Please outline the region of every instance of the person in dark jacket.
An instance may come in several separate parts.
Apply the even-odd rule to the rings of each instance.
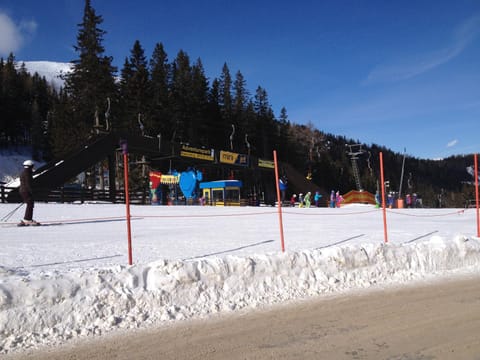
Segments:
[[[34,164],[32,160],[27,160],[23,163],[24,169],[20,176],[20,186],[19,191],[24,203],[26,204],[26,208],[24,216],[22,223],[29,225],[34,225],[38,223],[33,219],[33,213],[34,203],[32,187],[33,179],[33,170]]]

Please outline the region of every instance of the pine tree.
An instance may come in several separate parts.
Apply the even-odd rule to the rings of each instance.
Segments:
[[[286,107],[282,107],[280,113],[278,121],[279,131],[279,141],[276,147],[279,155],[283,157],[284,161],[288,161],[291,148],[288,141],[288,136],[290,125],[288,118]]]
[[[54,90],[50,91],[49,86],[45,78],[40,77],[36,72],[31,79],[32,81],[32,92],[30,97],[31,127],[32,157],[36,160],[49,159],[51,156],[50,150],[48,145],[47,120],[49,109],[56,95]]]
[[[211,85],[208,97],[208,105],[207,114],[206,125],[209,130],[207,137],[207,142],[209,147],[218,148],[222,149],[224,146],[224,136],[223,123],[221,111],[220,100],[220,82],[218,79],[214,79]]]
[[[2,67],[2,102],[3,102],[0,127],[1,135],[7,145],[23,145],[25,142],[25,138],[28,133],[25,124],[25,120],[31,117],[26,107],[25,94],[25,84],[22,80],[16,69],[16,62],[13,53],[11,53]]]
[[[192,113],[192,120],[188,135],[190,142],[198,146],[208,146],[208,129],[205,120],[207,116],[208,100],[208,81],[205,75],[203,65],[200,59],[197,59],[196,63],[192,67],[192,92],[190,105]]]
[[[122,108],[122,128],[130,132],[144,135],[149,134],[153,135],[157,133],[153,126],[152,119],[146,116],[150,113],[151,95],[151,84],[149,78],[150,77],[146,58],[142,47],[138,39],[132,48],[130,57],[126,60],[122,72],[120,89]]]
[[[77,45],[73,47],[79,54],[79,59],[73,61],[73,71],[65,76],[65,90],[70,99],[70,104],[74,106],[71,110],[72,117],[70,125],[78,128],[79,138],[71,139],[73,148],[84,142],[95,124],[97,114],[102,117],[107,105],[107,99],[111,99],[113,103],[116,98],[116,89],[114,78],[116,68],[112,66],[112,58],[104,55],[105,50],[102,44],[106,31],[99,28],[103,21],[102,17],[97,15],[91,4],[90,0],[85,0],[85,4],[82,22],[78,26]],[[70,121],[65,119],[66,123]]]
[[[182,50],[180,50],[172,66],[172,83],[171,87],[172,109],[172,118],[174,122],[174,128],[171,140],[188,143],[189,141],[187,130],[190,128],[192,119],[190,104],[190,99],[192,88],[192,75],[189,56]]]
[[[149,64],[151,77],[152,96],[149,116],[152,121],[152,125],[157,131],[157,135],[165,136],[171,133],[173,126],[170,115],[170,110],[169,89],[171,77],[171,67],[168,61],[168,57],[164,49],[163,44],[157,43],[155,47]]]
[[[249,95],[248,91],[246,87],[246,81],[240,71],[237,71],[233,85],[234,94],[233,101],[233,122],[236,126],[237,130],[236,143],[236,147],[241,151],[248,150],[246,147],[246,142],[245,138],[248,134],[248,119],[246,116],[246,111],[249,99]]]
[[[232,91],[232,81],[228,65],[224,63],[219,81],[219,91],[220,89],[219,96],[220,94],[219,100],[222,116],[224,133],[227,140],[229,134],[231,137],[232,129],[232,124],[233,126],[237,125],[233,123],[233,116]],[[226,141],[224,146],[228,146],[229,149],[231,146],[230,142]],[[235,138],[231,139],[235,142]]]
[[[255,111],[257,115],[257,142],[263,146],[259,148],[260,156],[271,158],[271,154],[273,150],[273,145],[276,142],[274,138],[278,133],[274,127],[274,116],[268,100],[268,96],[266,90],[259,86],[258,86],[256,91],[254,105]]]
[[[62,158],[78,146],[82,142],[76,139],[84,137],[85,136],[83,127],[75,127],[72,120],[74,116],[74,107],[65,91],[61,90],[59,94],[59,99],[54,104],[48,120],[48,132],[50,139],[50,145],[53,157],[58,159]]]

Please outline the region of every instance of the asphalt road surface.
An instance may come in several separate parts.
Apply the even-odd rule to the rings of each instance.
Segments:
[[[289,359],[389,359],[393,360],[426,359],[480,359],[480,277],[470,277],[427,284],[367,292],[303,301],[292,304],[272,307],[267,310],[247,312],[235,315],[217,316],[213,319],[198,321],[187,321],[171,327],[129,332],[42,351],[31,351],[27,353],[8,355],[5,359],[60,359],[64,360],[127,359]]]

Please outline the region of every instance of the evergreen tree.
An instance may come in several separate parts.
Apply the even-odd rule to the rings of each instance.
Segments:
[[[260,156],[272,158],[273,144],[275,144],[274,136],[279,132],[273,127],[274,120],[273,112],[270,106],[266,90],[259,86],[258,85],[255,96],[254,107],[257,116],[256,133],[256,139],[260,145],[261,143],[263,148],[259,149]]]
[[[75,127],[72,120],[74,116],[74,107],[65,91],[61,90],[59,95],[59,99],[54,104],[50,113],[48,127],[48,132],[50,136],[50,146],[52,150],[52,154],[54,158],[60,159],[76,148],[71,143],[80,144],[81,140],[76,140],[84,136],[84,127]]]
[[[237,135],[235,139],[236,147],[241,151],[247,150],[246,148],[245,137],[248,133],[248,127],[246,113],[246,109],[248,104],[249,98],[249,94],[246,88],[246,82],[241,72],[237,71],[233,85],[234,94],[233,101],[233,106],[232,110],[233,114],[233,122],[237,128]]]
[[[223,122],[224,135],[227,141],[226,141],[224,146],[231,147],[231,145],[229,142],[228,137],[232,132],[232,125],[237,125],[233,123],[233,115],[232,92],[232,80],[228,66],[226,63],[224,63],[219,81],[219,102],[221,110]]]
[[[249,94],[246,88],[246,81],[240,71],[237,71],[234,82],[233,87],[234,91],[233,108],[233,113],[236,115],[241,114],[246,109],[248,102],[249,98]]]
[[[286,107],[282,107],[280,113],[278,121],[279,131],[279,141],[276,147],[279,155],[283,157],[284,161],[288,161],[291,149],[292,149],[288,141],[288,136],[290,125],[288,118]]]
[[[105,50],[102,44],[106,31],[99,28],[103,21],[102,17],[97,15],[91,4],[90,0],[85,0],[85,4],[82,22],[78,26],[77,45],[73,47],[79,54],[79,59],[73,61],[73,71],[65,76],[65,90],[70,99],[70,104],[74,106],[71,110],[72,119],[63,119],[71,126],[78,128],[78,138],[70,139],[73,148],[84,142],[95,123],[97,116],[102,116],[103,112],[107,105],[107,99],[116,99],[116,88],[114,80],[115,67],[112,66],[112,58],[104,55]]]
[[[192,67],[192,92],[190,104],[192,113],[192,122],[190,127],[188,136],[190,140],[190,142],[199,146],[208,146],[208,128],[205,120],[207,116],[208,102],[208,81],[205,75],[203,65],[200,59],[197,59],[196,63]]]
[[[208,97],[208,105],[207,114],[206,125],[209,130],[207,137],[207,142],[209,147],[224,149],[224,133],[220,102],[220,82],[218,79],[214,79],[211,85]]]
[[[192,80],[192,75],[189,56],[182,50],[180,50],[172,66],[172,84],[171,88],[172,108],[172,118],[174,121],[174,127],[172,135],[172,140],[188,143],[190,140],[188,137],[188,129],[190,128],[192,120],[191,108],[189,107],[191,98]]]
[[[152,119],[146,116],[150,114],[151,94],[151,84],[149,78],[149,73],[147,61],[142,47],[138,39],[132,48],[130,58],[126,60],[122,72],[120,90],[122,109],[122,128],[130,132],[144,135],[148,134],[152,135],[158,132],[154,128]]]
[[[157,131],[157,135],[160,134],[164,136],[171,133],[173,125],[170,116],[170,111],[169,90],[171,75],[171,67],[168,61],[168,57],[161,43],[157,43],[153,52],[150,62],[151,85],[152,89],[152,101],[149,115],[152,121],[152,125]]]
[[[49,147],[48,137],[47,116],[52,103],[56,95],[55,91],[50,89],[45,78],[40,77],[36,72],[32,78],[32,86],[30,113],[31,111],[31,131],[32,153],[33,159],[38,160],[51,158],[51,153]]]
[[[2,110],[0,128],[0,133],[4,143],[8,145],[23,145],[29,136],[28,122],[25,120],[31,118],[27,106],[28,102],[25,98],[25,83],[16,70],[16,62],[13,53],[11,53],[2,67]]]

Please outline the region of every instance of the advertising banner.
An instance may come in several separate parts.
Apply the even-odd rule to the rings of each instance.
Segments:
[[[214,156],[214,149],[203,149],[191,147],[187,145],[182,145],[180,152],[180,156],[185,157],[193,158],[203,160],[210,161],[214,161],[215,157]]]
[[[270,160],[258,159],[258,166],[263,168],[274,169],[275,167],[274,162]]]
[[[248,156],[244,154],[240,154],[226,151],[220,151],[220,154],[219,159],[220,163],[224,163],[229,164],[243,166],[248,166]]]

